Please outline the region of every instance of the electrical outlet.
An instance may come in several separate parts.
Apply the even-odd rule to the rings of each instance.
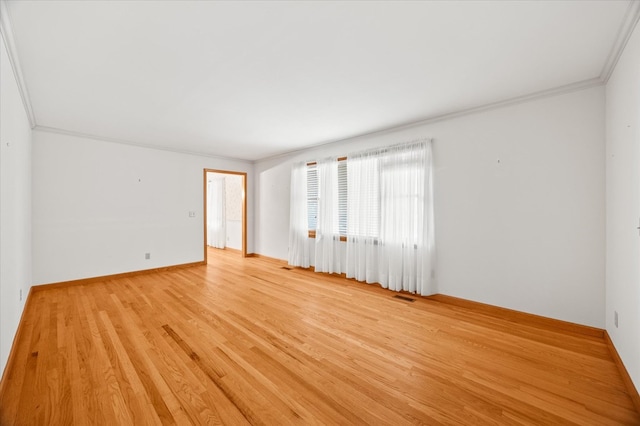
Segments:
[[[196,216],[196,212],[194,211],[189,211],[189,217],[193,218],[194,217]]]
[[[148,260],[149,260],[151,255],[149,254],[151,253],[145,253],[145,259]]]
[[[619,320],[618,313],[617,311],[614,311],[614,324],[617,329],[618,327]]]

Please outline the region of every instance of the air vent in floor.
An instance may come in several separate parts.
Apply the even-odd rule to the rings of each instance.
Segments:
[[[281,269],[290,270],[294,269],[293,268],[286,266],[282,266]]]
[[[396,295],[392,297],[405,301],[410,302],[414,302],[415,300],[416,299],[400,295]]]

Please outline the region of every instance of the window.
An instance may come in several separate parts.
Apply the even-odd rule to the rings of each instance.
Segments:
[[[338,167],[338,227],[339,225],[338,234],[345,237],[347,233],[347,208],[348,198],[347,175],[347,162],[346,158],[342,160],[339,160]]]
[[[307,218],[309,233],[309,237],[315,237],[315,231],[317,230],[318,218],[319,178],[317,164],[314,162],[307,164]],[[347,176],[347,161],[346,157],[338,158],[338,228],[333,231],[340,236],[346,236],[347,232],[347,207],[348,199]]]
[[[412,152],[397,152],[390,156],[384,156],[380,158],[380,188],[382,201],[386,204],[384,221],[381,225],[381,232],[386,236],[386,240],[394,239],[408,245],[415,245],[419,238],[420,222],[423,216],[421,212],[424,207],[425,199],[420,183],[425,178],[420,173],[424,159]],[[388,206],[396,206],[392,208]]]
[[[382,287],[427,295],[435,293],[434,257],[432,165],[432,141],[423,139],[401,144],[351,153],[348,159],[325,158],[315,163],[300,162],[293,165],[291,187],[290,264],[307,267],[313,263],[317,272],[345,273],[347,277],[370,283],[380,283]],[[309,237],[315,237],[313,260],[310,251]],[[346,241],[343,252],[340,241]]]
[[[345,241],[347,236],[378,239],[390,232],[397,235],[404,234],[407,228],[417,232],[418,226],[416,213],[424,202],[423,198],[418,195],[415,176],[409,171],[420,167],[420,156],[403,148],[387,148],[363,153],[353,154],[349,159],[342,157],[338,159],[337,176],[338,185],[337,204],[338,220],[331,232]],[[307,208],[309,237],[315,237],[318,225],[320,186],[320,172],[316,162],[307,163]],[[391,210],[388,205],[400,206]]]
[[[352,195],[348,200],[347,232],[349,236],[357,237],[378,238],[380,235],[381,217],[381,207],[380,200],[381,194],[380,175],[380,163],[379,159],[373,156],[357,156],[349,161],[348,166],[349,173],[348,190]]]
[[[318,209],[318,172],[316,163],[309,163],[307,166],[307,215],[308,229],[310,233],[310,236],[315,236],[315,230],[317,229]]]

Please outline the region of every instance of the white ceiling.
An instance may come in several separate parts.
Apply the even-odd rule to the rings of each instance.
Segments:
[[[155,147],[252,160],[480,106],[592,79],[603,79],[609,59],[615,56],[630,1],[586,1],[274,2],[155,1],[18,1],[7,2],[15,47],[37,126]]]

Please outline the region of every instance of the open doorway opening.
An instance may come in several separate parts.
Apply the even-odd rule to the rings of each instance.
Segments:
[[[204,208],[204,255],[205,263],[208,263],[208,247],[225,248],[239,251],[243,257],[247,257],[247,210],[246,206],[247,176],[246,172],[240,172],[212,169],[204,169],[203,178]]]

